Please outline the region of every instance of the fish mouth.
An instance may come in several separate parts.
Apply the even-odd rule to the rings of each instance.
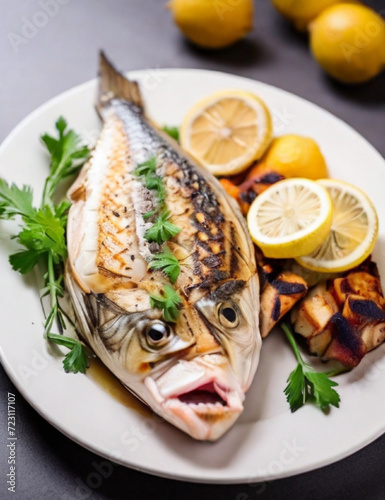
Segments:
[[[181,360],[164,374],[157,379],[146,377],[145,384],[158,405],[160,414],[166,419],[195,438],[201,440],[216,440],[228,430],[243,411],[244,394],[230,366],[223,362],[222,356],[215,356],[211,355],[189,361]],[[222,366],[218,366],[218,358],[221,358]]]
[[[210,382],[198,387],[195,389],[186,393],[181,394],[176,398],[183,403],[191,405],[205,406],[212,405],[226,406],[227,402],[220,396],[219,391],[216,390],[214,382]]]

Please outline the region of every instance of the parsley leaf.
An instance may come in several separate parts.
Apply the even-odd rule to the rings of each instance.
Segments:
[[[65,329],[64,313],[58,300],[64,296],[63,276],[64,272],[64,264],[67,254],[65,233],[70,203],[65,201],[55,205],[53,199],[56,189],[62,180],[77,172],[88,156],[89,152],[88,148],[80,144],[80,137],[72,130],[67,130],[67,122],[61,116],[55,124],[58,135],[58,139],[44,133],[42,140],[51,155],[50,171],[45,183],[40,208],[34,208],[32,188],[25,186],[19,188],[14,184],[8,185],[5,180],[0,179],[0,219],[13,219],[20,215],[22,224],[21,229],[15,237],[23,248],[9,257],[12,268],[23,274],[27,273],[39,262],[45,263],[47,271],[44,275],[45,288],[42,296],[49,295],[51,308],[45,320],[44,332],[47,339],[62,345],[70,349],[63,362],[65,371],[84,372],[87,366],[87,354],[84,347],[80,341],[61,335],[52,334],[51,329],[56,320],[61,330]]]
[[[134,175],[139,176],[147,176],[147,175],[155,173],[156,169],[156,156],[152,157],[148,160],[137,165],[136,169],[133,172]]]
[[[326,410],[330,405],[337,407],[339,407],[340,398],[337,392],[332,388],[339,385],[330,379],[327,373],[323,372],[314,372],[310,370],[306,370],[305,374],[307,379],[312,387],[312,395],[314,396],[316,405],[320,407],[322,410]]]
[[[41,138],[51,156],[50,169],[50,174],[46,180],[43,192],[42,201],[42,206],[47,205],[52,206],[52,198],[55,190],[60,182],[64,179],[78,172],[84,162],[88,157],[90,152],[87,146],[81,145],[81,138],[72,130],[67,130],[67,123],[63,117],[60,117],[55,124],[56,129],[58,132],[58,139],[44,133]]]
[[[153,258],[148,267],[150,269],[155,269],[163,271],[169,278],[172,283],[175,283],[180,273],[180,264],[178,260],[172,253],[167,246],[166,249],[161,253],[153,255]]]
[[[11,255],[10,254],[9,261],[12,267],[15,271],[19,271],[21,274],[25,274],[32,270],[32,269],[38,262],[42,253],[41,251],[37,250],[24,250],[26,251],[21,251]]]
[[[58,263],[66,258],[67,252],[65,240],[65,229],[61,220],[52,211],[50,207],[47,206],[42,209],[36,210],[33,217],[24,218],[24,226],[22,230],[17,236],[17,240],[26,248],[30,250],[38,250],[42,252],[52,251],[54,257],[55,263]]]
[[[147,212],[143,214],[142,215],[143,219],[146,220],[150,218],[156,214],[157,212],[156,210],[152,210],[152,211]]]
[[[296,368],[291,372],[287,381],[288,385],[284,391],[291,409],[292,413],[305,404],[306,400],[306,394],[304,393],[305,385],[305,379],[302,366],[301,364],[298,364]]]
[[[153,226],[147,230],[144,236],[147,241],[152,242],[156,242],[159,244],[169,240],[181,231],[179,227],[175,225],[168,220],[170,216],[170,212],[166,211],[159,215],[155,222]]]
[[[77,372],[85,373],[88,366],[88,360],[87,353],[81,343],[77,340],[67,336],[48,333],[47,338],[51,341],[59,345],[66,347],[71,350],[66,354],[63,363],[64,369],[67,373],[71,371],[76,374]]]
[[[162,178],[160,176],[152,174],[153,175],[147,175],[145,178],[145,184],[148,189],[152,190],[156,190],[158,199],[160,203],[164,202],[166,196],[166,192],[164,186]]]
[[[19,215],[27,217],[32,215],[36,212],[32,205],[33,199],[33,194],[31,188],[25,185],[20,189],[14,184],[8,185],[4,179],[0,179],[0,218],[5,219],[12,219],[17,215]]]
[[[180,312],[179,308],[182,303],[182,299],[176,290],[170,285],[166,284],[163,290],[159,296],[154,295],[150,293],[150,301],[151,307],[156,308],[163,310],[163,316],[165,321],[172,322],[176,322]]]
[[[166,132],[167,134],[178,142],[179,142],[179,131],[178,127],[166,126],[167,125],[163,126],[162,130]]]
[[[339,385],[329,378],[330,373],[326,372],[318,372],[303,360],[299,351],[293,334],[290,327],[282,321],[280,325],[285,333],[296,356],[298,362],[297,366],[289,376],[287,380],[288,384],[284,391],[292,413],[302,406],[308,401],[313,401],[323,411],[327,410],[331,404],[332,405],[339,408],[340,397],[338,393],[332,388]]]
[[[154,156],[142,163],[138,164],[137,168],[133,172],[136,176],[144,178],[144,185],[148,188],[146,189],[155,190],[157,193],[158,201],[163,205],[166,195],[166,191],[164,185],[163,180],[160,176],[156,175],[156,157]]]

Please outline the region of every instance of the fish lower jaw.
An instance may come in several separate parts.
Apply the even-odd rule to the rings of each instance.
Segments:
[[[241,414],[243,410],[244,393],[240,390],[224,386],[223,382],[215,380],[205,380],[175,392],[164,395],[155,381],[148,376],[146,385],[157,403],[158,411],[163,418],[184,431],[195,439],[215,441],[229,429]]]
[[[168,415],[170,421],[193,437],[198,440],[204,440],[215,441],[228,430],[242,413],[243,407],[231,408],[219,402],[213,403],[205,403],[201,402],[195,403],[186,403],[176,397],[165,400],[162,404],[162,408],[164,411],[164,415]]]

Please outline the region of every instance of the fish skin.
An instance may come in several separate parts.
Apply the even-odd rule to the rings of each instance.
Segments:
[[[251,383],[257,368],[261,343],[258,321],[259,309],[259,284],[252,242],[239,209],[213,176],[197,165],[181,151],[176,142],[155,128],[145,116],[138,85],[129,81],[114,69],[102,54],[100,73],[100,94],[97,108],[104,122],[102,131],[90,160],[83,168],[68,194],[72,202],[67,227],[68,257],[66,271],[66,283],[74,308],[80,334],[106,366],[119,378],[124,385],[166,420],[198,440],[216,440],[231,427],[243,410],[244,395]],[[147,269],[152,255],[163,249],[156,243],[149,243],[143,235],[153,222],[143,219],[143,214],[157,208],[156,196],[132,173],[137,165],[156,156],[156,174],[162,178],[166,189],[166,204],[170,214],[170,221],[182,230],[166,243],[181,263],[181,271],[174,285],[183,300],[176,324],[164,322],[161,310],[151,307],[149,294],[159,295],[169,280],[161,271]],[[155,345],[147,331],[154,326],[163,331],[160,343]]]

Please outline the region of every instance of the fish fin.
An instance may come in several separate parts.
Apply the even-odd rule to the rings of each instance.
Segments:
[[[111,99],[116,98],[128,101],[143,109],[143,103],[138,84],[137,82],[128,80],[122,73],[118,72],[106,57],[103,51],[100,51],[99,72],[99,86],[97,108],[99,112],[108,104]]]

